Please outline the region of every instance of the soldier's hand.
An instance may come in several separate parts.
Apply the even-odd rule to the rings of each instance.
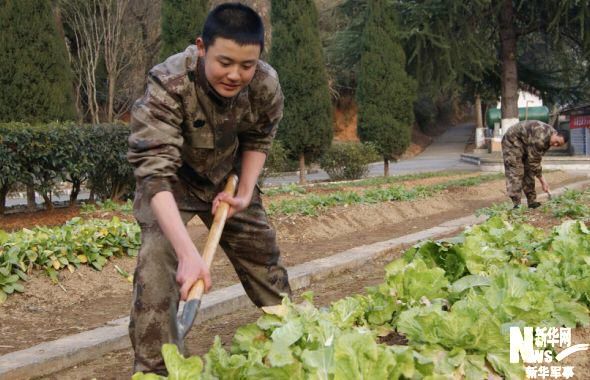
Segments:
[[[541,176],[540,180],[542,188],[542,189],[545,193],[549,193],[550,191],[549,185],[547,181],[542,177]]]
[[[227,202],[230,206],[228,218],[231,218],[234,214],[243,210],[247,208],[251,200],[240,196],[232,196],[224,192],[221,192],[215,197],[212,203],[212,214],[215,214],[221,202]]]
[[[191,288],[196,283],[199,278],[204,280],[206,293],[211,287],[211,282],[210,273],[205,262],[197,252],[193,252],[195,253],[179,259],[176,277],[176,281],[180,286],[180,294],[181,300],[185,301],[187,298]]]

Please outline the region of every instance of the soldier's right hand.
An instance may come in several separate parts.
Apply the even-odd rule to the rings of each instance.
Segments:
[[[196,253],[179,258],[178,268],[177,269],[176,280],[180,287],[180,296],[181,300],[185,301],[191,288],[197,281],[197,280],[202,278],[205,284],[205,291],[207,292],[211,287],[211,282],[210,273],[205,262],[199,254],[195,252]]]
[[[542,188],[542,189],[545,193],[549,193],[550,191],[549,185],[547,181],[543,178],[545,177],[541,177],[540,180]]]

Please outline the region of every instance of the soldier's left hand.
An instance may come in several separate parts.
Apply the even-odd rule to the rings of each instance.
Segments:
[[[222,201],[227,202],[230,206],[228,217],[229,219],[235,214],[247,208],[251,200],[241,196],[232,196],[224,192],[221,192],[215,197],[212,203],[212,214],[215,215],[217,209]]]
[[[550,191],[549,185],[547,181],[545,179],[541,179],[542,190],[546,193],[549,193]]]

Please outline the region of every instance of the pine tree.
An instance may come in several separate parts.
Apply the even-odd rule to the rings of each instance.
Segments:
[[[412,124],[414,120],[413,103],[416,97],[416,85],[414,80],[406,73],[405,68],[406,61],[405,54],[397,38],[396,24],[391,11],[387,9],[383,0],[370,0],[368,8],[369,16],[361,37],[363,46],[358,74],[356,95],[359,109],[358,122],[358,134],[361,140],[374,143],[384,160],[384,175],[388,176],[388,165],[390,159],[394,159],[403,153],[410,143]]]
[[[194,43],[197,36],[201,34],[205,19],[208,13],[208,0],[164,0],[162,4],[162,45],[160,53],[161,60],[171,55],[181,52],[190,44]]]
[[[468,85],[482,86],[488,92],[493,91],[495,97],[502,95],[502,119],[518,119],[518,89],[523,88],[541,92],[547,100],[547,91],[553,92],[550,97],[563,103],[570,101],[572,94],[579,93],[583,100],[588,99],[577,89],[584,89],[583,78],[572,86],[567,85],[568,79],[580,71],[587,71],[590,46],[590,0],[541,1],[519,0],[485,1],[457,0],[447,1],[425,0],[396,2],[400,12],[404,14],[403,23],[405,34],[408,38],[407,44],[417,73],[422,83],[430,79],[423,74],[430,74],[434,80],[446,74],[450,80],[465,78]],[[558,66],[552,64],[546,58],[544,63],[550,70],[537,71],[526,56],[532,51],[536,54],[540,52],[539,46],[530,45],[538,38],[546,38],[552,54],[557,54]],[[573,66],[563,62],[580,57],[579,62]],[[561,53],[563,48],[577,51]],[[553,83],[559,84],[557,89]]]
[[[333,134],[332,125],[332,110],[327,77],[318,26],[318,14],[314,2],[310,0],[273,0],[271,4],[272,44],[269,61],[278,72],[285,99],[284,117],[279,128],[277,136],[292,155],[300,160],[300,182],[305,182],[305,159],[314,160],[330,146]]]
[[[64,39],[59,35],[50,0],[5,0],[0,3],[0,24],[2,28],[0,35],[0,106],[0,121],[15,121],[44,122],[54,120],[71,120],[75,118],[74,96],[71,71]]]

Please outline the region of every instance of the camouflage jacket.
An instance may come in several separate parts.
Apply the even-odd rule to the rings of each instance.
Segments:
[[[183,52],[175,55],[150,70],[145,95],[136,101],[132,109],[131,132],[128,140],[129,146],[127,158],[134,167],[134,174],[148,199],[160,191],[171,191],[179,177],[200,200],[211,201],[222,185],[223,181],[232,169],[239,170],[241,152],[251,150],[267,153],[283,112],[283,96],[276,71],[264,61],[259,61],[252,82],[233,98],[222,98],[211,88],[205,77],[203,60],[198,58],[198,51],[195,45],[191,45]]]
[[[550,147],[550,138],[552,134],[556,132],[554,128],[547,124],[536,120],[526,120],[518,123],[509,128],[503,137],[502,141],[502,145],[504,152],[504,156],[511,156],[526,157],[531,174],[536,177],[541,177],[542,173],[542,169],[541,165],[542,157]]]

